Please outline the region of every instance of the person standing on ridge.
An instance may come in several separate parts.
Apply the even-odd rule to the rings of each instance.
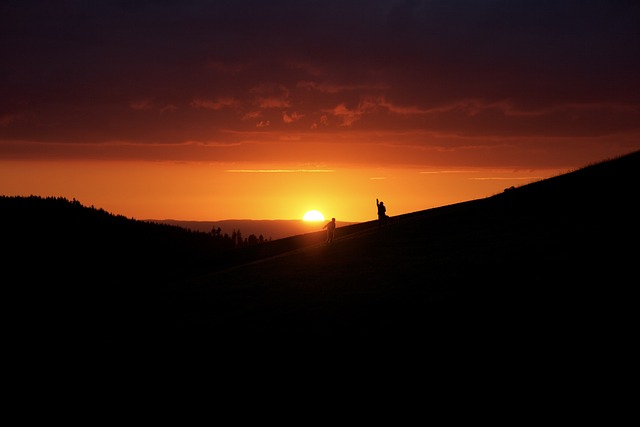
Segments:
[[[386,226],[387,224],[388,217],[386,214],[386,207],[384,206],[384,202],[380,202],[377,198],[376,201],[378,217],[378,226],[379,228],[384,225]]]
[[[330,244],[331,243],[333,242],[335,229],[336,229],[336,219],[332,217],[332,220],[326,224],[322,229],[326,228],[327,230],[327,238],[326,243]]]

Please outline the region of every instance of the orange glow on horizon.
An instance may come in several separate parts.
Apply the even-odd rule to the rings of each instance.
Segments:
[[[231,219],[299,219],[306,212],[314,210],[324,213],[323,217],[335,217],[338,221],[359,222],[374,220],[377,214],[375,200],[384,201],[390,216],[491,196],[511,186],[518,186],[564,172],[559,170],[523,171],[484,169],[445,170],[418,168],[332,167],[322,168],[322,172],[310,172],[313,168],[264,164],[238,164],[88,161],[0,161],[0,194],[10,196],[64,197],[77,200],[83,205],[103,209],[111,213],[137,219],[208,221]],[[267,170],[271,172],[230,172],[230,170]]]

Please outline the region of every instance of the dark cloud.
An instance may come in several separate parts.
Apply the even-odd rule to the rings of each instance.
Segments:
[[[633,1],[516,1],[512,0],[352,1],[68,1],[54,2],[21,0],[4,2],[0,8],[2,79],[0,83],[0,139],[8,140],[100,142],[107,141],[167,142],[200,141],[235,142],[228,131],[275,130],[329,132],[361,129],[386,131],[408,129],[473,136],[640,134],[640,3]]]

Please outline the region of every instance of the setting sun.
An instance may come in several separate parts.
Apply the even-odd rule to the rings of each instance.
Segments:
[[[322,221],[325,219],[323,214],[317,210],[309,210],[304,214],[303,219],[305,221]]]

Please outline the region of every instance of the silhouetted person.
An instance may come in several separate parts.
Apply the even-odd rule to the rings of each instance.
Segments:
[[[386,214],[386,207],[384,206],[384,202],[379,202],[377,198],[376,201],[378,216],[378,224],[379,228],[384,225],[387,225],[388,216]]]
[[[332,220],[326,224],[322,229],[326,228],[327,230],[327,238],[326,243],[332,243],[334,238],[334,234],[336,227],[336,219],[332,217]]]

